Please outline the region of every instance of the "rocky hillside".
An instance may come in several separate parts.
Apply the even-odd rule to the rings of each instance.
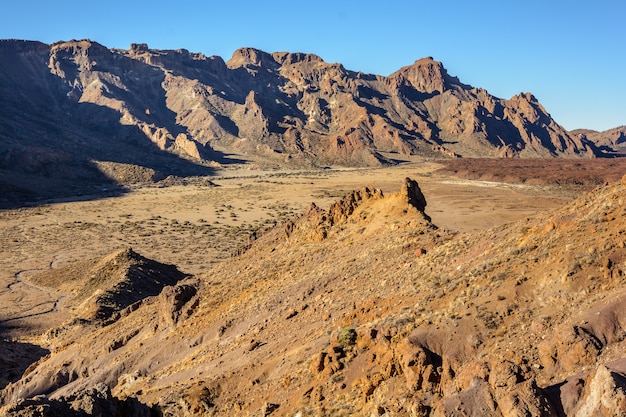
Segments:
[[[572,131],[571,134],[576,136],[581,140],[589,140],[596,144],[603,152],[609,155],[621,157],[626,156],[626,126],[621,126],[603,132],[599,132],[591,130],[581,129]]]
[[[374,166],[393,162],[382,155],[387,152],[430,156],[515,157],[592,156],[601,154],[591,140],[571,134],[558,125],[530,92],[507,99],[496,98],[483,89],[470,87],[449,75],[441,63],[426,57],[386,77],[347,70],[340,64],[326,63],[318,56],[300,53],[269,53],[249,48],[237,49],[229,61],[183,50],[154,50],[143,44],[133,44],[129,50],[111,49],[90,40],[60,42],[50,45],[32,41],[2,40],[0,44],[0,169],[3,173],[1,187],[16,195],[45,194],[46,188],[35,190],[36,179],[47,178],[48,189],[62,190],[75,182],[95,184],[152,180],[169,175],[185,175],[211,172],[206,162],[228,162],[223,153],[244,153],[274,164]],[[111,178],[112,164],[143,167],[128,178],[128,174]]]
[[[3,413],[10,415],[89,415],[95,412],[128,415],[152,415],[393,416],[617,416],[626,414],[625,304],[626,248],[626,179],[602,186],[559,209],[475,234],[458,234],[439,229],[429,220],[427,202],[417,183],[407,178],[399,192],[387,195],[369,186],[350,193],[325,210],[313,205],[302,215],[265,233],[240,254],[203,275],[167,286],[159,295],[142,298],[109,321],[87,331],[80,320],[47,336],[51,353],[26,370],[22,378],[2,390]],[[129,259],[124,253],[93,263],[92,272],[107,264],[115,277],[116,258]],[[39,284],[59,285],[51,275],[36,279]]]

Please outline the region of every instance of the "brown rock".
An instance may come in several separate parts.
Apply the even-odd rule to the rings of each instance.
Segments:
[[[177,323],[182,318],[189,315],[196,306],[192,305],[187,306],[188,308],[184,308],[192,299],[196,295],[198,282],[196,281],[189,281],[173,286],[169,286],[165,287],[159,296],[161,314],[162,318],[166,324],[173,325]]]
[[[431,391],[435,390],[441,380],[441,376],[439,370],[442,364],[442,359],[438,355],[431,351],[412,342],[409,338],[405,338],[400,342],[396,348],[396,352],[407,386],[411,390],[416,390]]]
[[[492,396],[490,391],[489,384],[480,378],[473,378],[471,383],[467,389],[458,394],[450,396],[444,399],[441,406],[437,411],[446,416],[459,415],[465,416],[488,417],[500,417],[502,414]]]
[[[623,276],[626,276],[626,249],[620,248],[609,255],[605,260],[603,266],[603,275],[605,280],[613,280],[617,281],[623,279]]]
[[[585,387],[582,397],[576,406],[573,415],[577,417],[598,417],[621,416],[626,415],[626,375],[616,372],[610,370],[601,364],[589,378],[588,382]]]
[[[510,361],[505,360],[503,361],[496,361],[491,367],[491,371],[489,375],[489,382],[493,390],[501,388],[510,388],[525,380],[523,372],[520,366]]]
[[[327,220],[329,225],[332,226],[346,220],[363,201],[371,199],[378,199],[383,197],[383,194],[381,190],[370,187],[364,187],[361,189],[350,193],[346,196],[331,205],[328,211],[328,216]]]
[[[196,159],[203,159],[197,142],[190,140],[187,135],[180,133],[176,138],[174,144],[174,149],[178,150],[183,152],[189,156]]]
[[[320,353],[313,356],[311,362],[309,369],[312,374],[316,375],[320,373],[324,370],[326,356],[326,352],[320,352]]]
[[[419,248],[415,250],[415,255],[417,256],[421,256],[427,253],[426,249],[422,248]]]
[[[154,410],[132,398],[121,400],[112,396],[110,388],[104,384],[100,383],[94,387],[86,389],[77,394],[57,399],[51,399],[44,396],[40,396],[17,403],[1,410],[4,415],[18,417],[43,416],[80,416],[84,415],[95,416],[106,416],[123,415],[131,417],[146,417],[154,415]]]
[[[579,377],[575,377],[567,380],[565,384],[561,385],[559,389],[559,401],[566,416],[574,415],[574,409],[579,402],[583,393],[585,386],[585,381]]]
[[[557,414],[552,405],[537,386],[535,380],[528,380],[508,389],[504,392],[496,394],[496,401],[504,416],[529,416],[556,417]]]
[[[406,196],[408,204],[414,207],[419,211],[423,213],[427,204],[426,200],[416,180],[412,180],[411,178],[406,178],[404,183],[401,189],[400,194]]]
[[[405,80],[419,92],[430,93],[442,93],[450,89],[454,85],[460,84],[458,78],[449,76],[441,62],[436,61],[431,57],[428,57],[415,61],[413,65],[405,67],[390,76],[393,80],[394,77],[400,80]]]
[[[582,365],[588,365],[594,363],[602,348],[602,343],[595,335],[585,328],[578,326],[573,326],[556,333],[554,337],[542,342],[538,345],[538,350],[542,365],[552,370],[560,368],[567,372],[573,371]]]

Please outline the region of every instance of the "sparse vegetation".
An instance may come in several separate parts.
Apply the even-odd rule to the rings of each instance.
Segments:
[[[342,346],[347,348],[355,345],[357,338],[357,331],[353,328],[341,328],[337,336],[337,343]]]

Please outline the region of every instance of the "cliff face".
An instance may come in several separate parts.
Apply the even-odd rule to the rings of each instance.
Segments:
[[[448,74],[442,64],[429,57],[421,59],[387,77],[351,72],[339,64],[326,63],[318,56],[300,53],[268,53],[250,48],[238,49],[227,63],[221,57],[209,57],[182,49],[164,51],[150,49],[146,44],[132,44],[129,50],[110,49],[89,40],[61,42],[50,45],[34,42],[6,40],[0,42],[0,107],[3,111],[0,127],[0,150],[5,152],[18,144],[51,149],[98,160],[113,160],[121,154],[137,155],[120,162],[140,162],[147,149],[153,153],[163,151],[195,162],[219,159],[213,150],[244,152],[277,161],[301,164],[371,166],[387,163],[381,152],[418,153],[426,156],[447,155],[497,157],[593,156],[599,152],[588,140],[570,134],[557,124],[531,94],[521,94],[505,101],[463,83]]]
[[[37,42],[19,41],[0,41],[0,207],[10,206],[33,200],[91,194],[106,189],[111,193],[121,192],[118,182],[100,169],[103,165],[149,173],[147,177],[162,178],[168,175],[198,175],[211,173],[211,168],[199,162],[198,155],[207,157],[200,143],[190,140],[184,135],[185,129],[177,125],[173,114],[164,104],[163,72],[134,59],[125,57],[93,42],[77,41],[48,45]]]

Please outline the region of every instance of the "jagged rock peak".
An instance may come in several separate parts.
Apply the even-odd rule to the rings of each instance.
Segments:
[[[404,79],[410,83],[417,91],[428,93],[443,93],[444,91],[452,89],[454,85],[463,86],[457,77],[450,76],[441,62],[435,60],[431,57],[426,57],[416,60],[411,66],[406,66],[394,73],[390,75],[390,78],[397,78]]]
[[[520,99],[523,99],[529,102],[530,103],[538,103],[538,101],[534,95],[532,93],[528,92],[521,92],[514,97],[516,97]]]
[[[132,164],[143,166],[142,152],[154,145],[163,152],[162,161],[175,161],[176,170],[197,170],[186,163],[188,159],[209,159],[216,155],[211,149],[223,149],[256,157],[271,158],[273,163],[294,166],[378,166],[394,163],[380,152],[398,152],[405,155],[483,157],[513,156],[526,157],[585,156],[603,153],[582,139],[575,138],[557,124],[530,94],[522,94],[510,100],[497,99],[483,90],[472,90],[448,74],[442,64],[431,57],[423,58],[387,77],[357,73],[347,70],[339,63],[327,63],[315,54],[281,52],[267,53],[254,48],[238,48],[226,64],[221,57],[209,57],[183,49],[171,50],[152,49],[145,43],[132,43],[129,50],[108,49],[90,40],[69,40],[50,45],[12,41],[0,42],[0,72],[7,75],[0,80],[3,102],[8,104],[0,125],[7,126],[12,142],[54,149],[68,141],[63,138],[76,135],[85,138],[80,147],[68,147],[66,151],[92,169],[86,160],[106,149],[132,156]],[[603,139],[601,146],[616,155],[623,155],[624,139]],[[46,124],[68,119],[57,133],[33,134]],[[157,168],[167,176],[170,162],[160,162]],[[20,118],[22,114],[33,114],[27,127]],[[134,136],[132,141],[117,140],[127,134]],[[92,122],[83,127],[84,119]]]
[[[324,62],[322,58],[317,55],[297,52],[297,53],[280,52],[272,53],[272,56],[276,62],[277,62],[281,65],[289,65],[299,63]]]
[[[89,51],[90,56],[96,53],[104,53],[109,54],[110,50],[103,45],[97,42],[93,41],[89,39],[85,39],[77,40],[73,39],[68,41],[61,41],[51,44],[51,52],[54,52],[56,50],[66,50],[75,53],[78,51]]]
[[[399,192],[384,195],[382,190],[371,186],[365,186],[358,190],[354,190],[332,204],[326,211],[312,203],[306,212],[296,220],[287,222],[284,231],[287,237],[299,241],[321,241],[325,239],[332,233],[336,233],[345,230],[344,225],[349,224],[353,226],[366,227],[372,223],[374,217],[394,219],[404,218],[408,223],[433,228],[431,218],[424,212],[427,202],[417,182],[409,178],[406,178]],[[383,219],[382,224],[388,221]],[[363,214],[365,210],[368,214]]]
[[[131,43],[130,45],[130,49],[129,51],[134,53],[149,52],[149,49],[148,44],[144,43]]]
[[[277,64],[273,56],[266,52],[250,47],[236,49],[230,59],[226,63],[230,69],[247,66],[257,66],[272,67],[277,65]]]
[[[427,203],[425,197],[422,192],[417,182],[417,181],[407,177],[404,182],[401,189],[400,194],[406,196],[408,204],[409,204],[416,208],[420,212],[424,213]]]
[[[359,190],[353,191],[346,196],[332,204],[329,209],[328,216],[331,222],[331,225],[336,224],[348,218],[361,203],[366,200],[383,198],[383,193],[382,191],[371,186],[366,186]]]
[[[284,227],[284,231],[287,237],[298,240],[311,241],[321,241],[327,238],[331,230],[340,223],[344,223],[355,211],[360,206],[369,201],[382,199],[384,196],[382,191],[371,186],[366,186],[358,190],[354,190],[342,198],[334,202],[327,211],[320,208],[313,202],[301,217],[294,221],[288,221]]]

